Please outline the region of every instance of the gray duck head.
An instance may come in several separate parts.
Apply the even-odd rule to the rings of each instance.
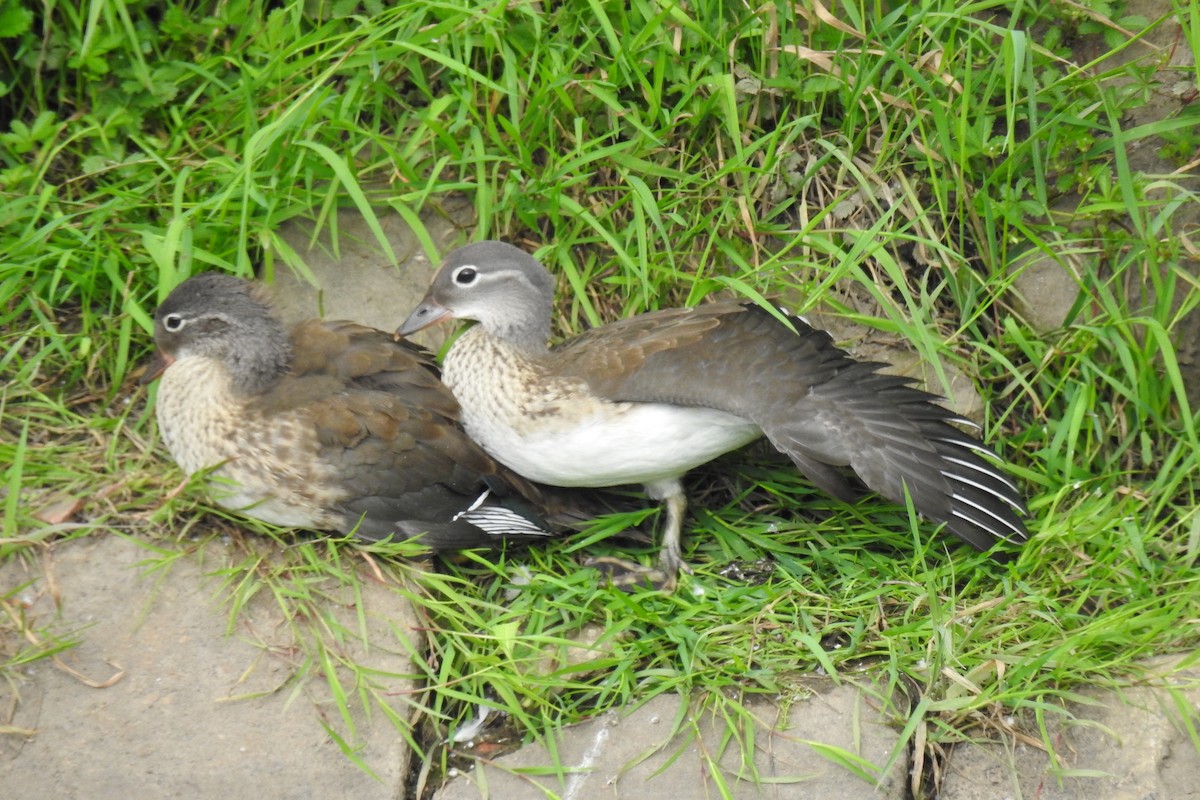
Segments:
[[[247,281],[227,274],[213,272],[193,276],[174,289],[155,312],[155,337],[160,357],[167,366],[179,359],[198,356],[218,360],[229,371],[236,391],[248,394],[260,394],[273,386],[287,371],[291,353],[287,332],[259,288]]]
[[[396,332],[401,336],[406,336],[447,318],[477,321],[488,333],[523,348],[535,351],[545,349],[549,336],[555,281],[540,263],[519,248],[499,241],[484,241],[463,247],[451,252],[435,276],[422,302]]]

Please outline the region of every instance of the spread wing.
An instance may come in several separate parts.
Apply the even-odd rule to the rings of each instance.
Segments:
[[[615,401],[666,403],[719,409],[751,421],[818,486],[841,499],[851,499],[853,491],[839,468],[850,467],[868,487],[900,503],[908,490],[917,509],[981,549],[998,539],[1025,540],[1024,506],[1017,488],[983,454],[991,455],[983,445],[951,424],[967,422],[937,403],[937,397],[909,386],[908,379],[879,373],[880,364],[859,362],[835,345],[830,336],[791,316],[791,329],[762,308],[750,303],[716,303],[695,308],[653,312],[592,330],[550,351],[549,372],[582,380],[598,396]]]

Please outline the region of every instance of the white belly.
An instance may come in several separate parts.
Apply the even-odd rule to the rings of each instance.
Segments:
[[[592,397],[578,381],[535,378],[507,346],[475,329],[465,333],[451,350],[443,365],[443,378],[462,406],[464,428],[490,455],[525,477],[546,484],[570,487],[602,487],[678,478],[690,469],[761,437],[761,429],[746,419],[722,411],[654,403],[613,403]]]
[[[529,479],[553,485],[572,487],[602,487],[633,483],[648,483],[668,478],[677,478],[691,469],[756,439],[762,434],[756,426],[739,417],[720,411],[653,404],[614,404],[589,417],[560,426],[549,424],[520,433],[509,427],[496,425],[485,416],[466,419],[467,430],[497,459]]]

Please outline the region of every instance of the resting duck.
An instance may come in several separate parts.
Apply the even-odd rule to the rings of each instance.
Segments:
[[[309,320],[285,330],[261,286],[220,272],[193,276],[173,290],[155,313],[158,360],[145,380],[161,376],[156,409],[160,433],[173,458],[189,476],[207,469],[210,492],[219,506],[272,524],[352,533],[369,540],[417,538],[432,549],[454,549],[494,544],[500,540],[545,537],[555,533],[539,515],[549,498],[538,488],[500,465],[462,432],[457,402],[440,381],[432,357],[416,345],[395,341],[392,335],[349,322]]]

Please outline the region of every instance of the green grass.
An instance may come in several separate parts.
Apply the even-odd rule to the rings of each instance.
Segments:
[[[1001,718],[1036,738],[1078,686],[1137,679],[1137,658],[1195,648],[1199,533],[1195,373],[1180,356],[1196,330],[1195,183],[1188,171],[1142,172],[1130,160],[1149,147],[1187,163],[1197,150],[1193,109],[1135,125],[1130,114],[1172,81],[1196,81],[1196,67],[1165,70],[1160,52],[1132,65],[1119,60],[1142,46],[1120,33],[1179,23],[1194,57],[1200,34],[1194,7],[1176,3],[1158,20],[1127,19],[1103,6],[1004,3],[828,6],[838,25],[780,2],[756,12],[710,0],[687,3],[282,3],[169,4],[100,0],[79,8],[0,0],[0,160],[0,460],[5,470],[0,560],[27,559],[65,539],[120,530],[154,546],[161,561],[194,556],[187,525],[206,509],[198,486],[164,503],[177,483],[133,375],[149,350],[149,315],[168,290],[189,272],[305,269],[276,231],[291,218],[334,227],[338,208],[356,208],[376,229],[380,214],[415,214],[452,191],[472,200],[484,235],[528,245],[561,277],[558,325],[564,333],[650,308],[696,302],[715,292],[781,294],[799,308],[833,307],[871,333],[908,342],[936,371],[962,370],[984,391],[984,431],[1028,490],[1034,536],[1017,559],[1004,565],[950,543],[897,508],[869,502],[849,509],[814,493],[791,469],[747,454],[696,472],[688,543],[696,573],[674,596],[629,596],[600,587],[579,556],[625,549],[600,539],[622,519],[544,549],[472,555],[423,572],[393,552],[369,551],[388,587],[415,601],[429,630],[417,719],[391,717],[437,771],[451,756],[432,744],[488,703],[539,739],[560,724],[663,691],[681,691],[737,721],[747,694],[792,696],[813,669],[845,680],[867,664],[910,697],[896,727],[931,755],[961,736],[1011,735]],[[272,596],[311,647],[299,675],[338,684],[343,713],[328,724],[353,753],[351,705],[390,711],[371,672],[329,643],[341,637],[318,585],[364,581],[364,557],[353,545],[270,534],[246,542],[246,560],[219,566],[232,619],[254,595]],[[1014,313],[1013,278],[1038,256],[1072,268],[1081,290],[1061,329],[1039,334]],[[0,587],[0,677],[70,644],[29,634],[11,587]],[[547,668],[589,624],[603,631],[589,660]],[[74,520],[46,523],[37,512],[59,496],[87,498]],[[763,582],[723,577],[726,565],[771,557],[774,568]]]

